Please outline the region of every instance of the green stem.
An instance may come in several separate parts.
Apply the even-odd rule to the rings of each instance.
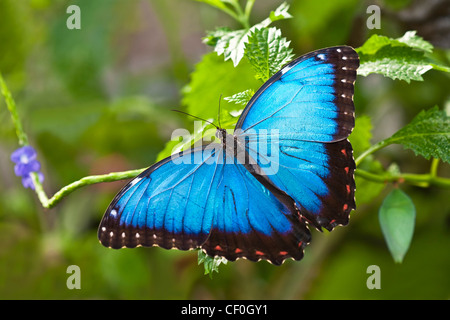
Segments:
[[[387,140],[383,140],[374,145],[373,145],[359,156],[355,161],[356,166],[357,166],[361,163],[364,158],[373,153],[393,143]]]
[[[360,169],[355,170],[355,175],[360,176],[368,180],[381,183],[392,182],[404,183],[405,182],[421,187],[428,187],[433,185],[445,188],[450,188],[450,179],[438,177],[437,174],[437,170],[439,159],[433,159],[432,162],[429,174],[411,174],[407,173],[399,174],[390,174],[386,172],[382,174],[376,174]],[[360,165],[363,160],[369,155],[391,144],[395,143],[395,139],[390,138],[379,142],[377,144],[373,145],[359,156],[355,161],[356,166]]]
[[[16,105],[14,100],[5,82],[1,73],[0,74],[0,88],[3,95],[12,119],[16,132],[19,141],[19,145],[23,146],[28,145],[28,140],[26,135],[22,127],[17,111]]]
[[[232,10],[227,7],[221,7],[220,9],[224,12],[231,16],[234,19],[240,22],[240,17]]]
[[[430,64],[433,68],[434,69],[439,71],[450,72],[450,68],[445,66],[443,66],[436,64],[430,63]]]
[[[430,175],[433,177],[437,177],[437,171],[439,163],[439,159],[433,158],[432,161],[430,171]]]
[[[41,203],[44,208],[49,208],[49,200],[46,194],[40,181],[39,180],[38,175],[36,172],[32,172],[31,175],[32,179],[35,189],[35,191]]]
[[[249,29],[250,27],[248,17],[242,10],[242,9],[238,1],[236,0],[234,0],[229,2],[234,8],[236,13],[236,17],[238,21],[242,24],[245,29]]]
[[[46,201],[38,197],[45,208],[51,208],[55,206],[61,199],[74,191],[84,186],[85,186],[102,182],[109,182],[133,178],[146,169],[138,169],[134,170],[120,172],[116,172],[100,175],[87,176],[66,186],[61,189],[51,198]],[[35,192],[38,192],[37,188]]]
[[[243,12],[241,7],[240,6],[239,1],[235,0],[231,0],[226,2],[231,5],[234,9],[235,10],[233,10],[225,5],[225,4],[220,6],[212,5],[215,7],[221,10],[230,16],[237,21],[242,24],[242,25],[245,29],[249,29],[250,28],[249,21],[249,17],[250,11],[253,5],[254,0],[250,0],[248,1],[245,9],[245,13]]]
[[[254,4],[255,0],[248,0],[246,4],[244,13],[247,20],[248,22],[249,20],[250,14]]]
[[[432,185],[438,186],[444,188],[450,188],[450,179],[434,176],[431,174],[412,174],[408,173],[398,174],[394,175],[386,173],[382,174],[378,174],[372,173],[362,169],[358,169],[355,171],[355,175],[359,176],[371,181],[381,183],[393,182],[404,183],[406,182],[420,187],[428,187]]]

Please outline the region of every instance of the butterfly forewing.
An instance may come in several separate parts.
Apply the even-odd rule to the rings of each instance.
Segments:
[[[295,60],[286,66],[265,83],[256,93],[244,110],[236,127],[243,139],[249,142],[246,146],[249,154],[258,161],[258,166],[262,167],[264,173],[275,186],[290,196],[295,202],[303,217],[319,229],[323,227],[330,230],[338,224],[347,224],[350,211],[355,208],[354,193],[355,189],[354,174],[355,165],[351,146],[347,139],[354,126],[354,106],[353,102],[354,84],[359,61],[357,53],[350,47],[343,46],[323,49],[310,53]],[[260,151],[267,142],[276,139],[277,155],[266,156]]]

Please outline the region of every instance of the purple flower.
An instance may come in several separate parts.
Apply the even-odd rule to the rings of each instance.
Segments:
[[[30,188],[34,190],[34,185],[32,181],[31,173],[34,172],[38,173],[39,180],[41,183],[44,179],[44,175],[40,172],[40,162],[36,160],[37,154],[33,147],[29,146],[24,146],[14,151],[11,155],[11,159],[15,164],[14,170],[16,175],[22,177],[22,183],[25,188]]]

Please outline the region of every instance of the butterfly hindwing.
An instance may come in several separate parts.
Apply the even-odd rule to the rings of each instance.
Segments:
[[[214,224],[209,237],[202,247],[210,256],[220,255],[232,261],[242,257],[255,261],[263,259],[268,260],[274,264],[279,265],[287,258],[291,257],[299,261],[303,256],[303,248],[310,242],[310,234],[308,229],[300,223],[294,206],[290,199],[278,198],[262,184],[241,164],[234,158],[234,164],[223,166],[222,171],[223,180],[220,181],[217,187],[217,196],[214,200],[217,206]]]

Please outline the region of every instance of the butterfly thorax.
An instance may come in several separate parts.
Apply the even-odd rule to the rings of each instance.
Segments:
[[[218,128],[216,132],[216,137],[219,138],[222,145],[223,149],[228,157],[231,157],[236,158],[238,153],[238,149],[240,149],[240,151],[245,151],[242,147],[240,148],[237,146],[240,145],[236,136],[228,133],[226,129]]]
[[[216,135],[221,141],[223,150],[224,150],[227,159],[232,159],[226,162],[231,164],[238,163],[243,165],[252,173],[256,173],[262,175],[263,173],[260,167],[258,166],[256,161],[249,154],[246,149],[245,140],[242,135],[236,134],[229,134],[226,129],[217,128]]]

